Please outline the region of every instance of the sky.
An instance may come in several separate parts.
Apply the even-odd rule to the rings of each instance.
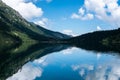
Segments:
[[[27,20],[34,23],[42,26],[43,27],[54,31],[58,31],[63,33],[75,36],[99,30],[105,30],[116,29],[120,27],[120,0],[1,0],[11,7],[17,11]]]

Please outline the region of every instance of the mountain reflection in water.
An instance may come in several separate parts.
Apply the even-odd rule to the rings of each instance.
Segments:
[[[73,47],[71,47],[67,45],[60,45],[38,44],[30,47],[25,50],[20,50],[19,52],[19,48],[14,49],[7,51],[3,54],[4,53],[1,53],[0,64],[0,76],[1,80],[7,79],[8,80],[119,80],[120,78],[120,59],[119,54],[110,52],[104,53],[103,52],[87,51],[79,48]]]

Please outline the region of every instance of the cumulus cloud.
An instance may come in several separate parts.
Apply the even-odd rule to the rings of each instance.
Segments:
[[[20,13],[25,19],[30,20],[37,17],[41,17],[43,14],[43,10],[35,5],[36,4],[31,3],[33,2],[29,0],[3,0],[3,2],[4,2],[11,7]],[[27,3],[27,1],[28,1],[28,2]]]
[[[85,10],[82,8],[80,8],[78,13],[82,15],[86,14],[85,13]]]
[[[69,35],[76,36],[78,35],[74,34],[75,33],[71,30],[67,29],[65,30],[63,30],[62,33]]]
[[[73,13],[71,17],[71,18],[76,19],[86,20],[90,20],[95,18],[108,22],[118,26],[119,28],[120,26],[120,14],[119,16],[120,12],[120,6],[118,4],[118,0],[98,0],[100,1],[96,0],[85,0],[84,3],[85,4],[81,7],[80,8],[78,11],[78,13]]]
[[[72,14],[71,18],[74,19],[86,20],[90,20],[94,18],[94,15],[90,13],[87,13],[86,15],[85,10],[84,8],[81,8],[79,9],[77,14],[75,13]]]
[[[39,25],[45,28],[47,28],[47,27],[49,23],[48,24],[49,20],[46,18],[42,18],[42,19],[34,22],[34,23]]]
[[[98,31],[101,30],[103,29],[99,26],[97,26],[97,29]]]
[[[75,13],[72,14],[71,18],[74,19],[86,20],[90,20],[94,18],[94,15],[90,13],[85,14],[85,10],[82,8],[80,8],[78,13],[77,14]]]

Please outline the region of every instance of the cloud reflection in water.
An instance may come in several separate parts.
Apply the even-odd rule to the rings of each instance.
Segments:
[[[114,56],[113,56],[109,54],[97,53],[93,52],[89,52],[81,49],[75,48],[71,48],[58,52],[53,53],[40,58],[35,60],[31,62],[29,62],[23,66],[21,70],[20,70],[15,74],[11,77],[10,77],[6,80],[36,80],[43,79],[48,80],[50,79],[55,80],[53,79],[62,80],[71,79],[71,80],[75,79],[82,80],[120,80],[120,58],[119,60],[118,55]],[[63,76],[64,78],[64,79],[62,78]],[[67,73],[67,77],[66,75]],[[72,76],[73,75],[75,76]]]

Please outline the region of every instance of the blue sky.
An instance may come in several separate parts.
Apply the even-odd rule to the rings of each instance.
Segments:
[[[25,18],[29,21],[31,21],[44,27],[48,29],[61,32],[72,35],[79,35],[90,32],[98,30],[105,30],[117,28],[119,27],[120,17],[119,12],[120,14],[120,8],[119,4],[120,0],[98,0],[100,1],[92,0],[9,0],[3,0],[4,2],[16,10]]]

